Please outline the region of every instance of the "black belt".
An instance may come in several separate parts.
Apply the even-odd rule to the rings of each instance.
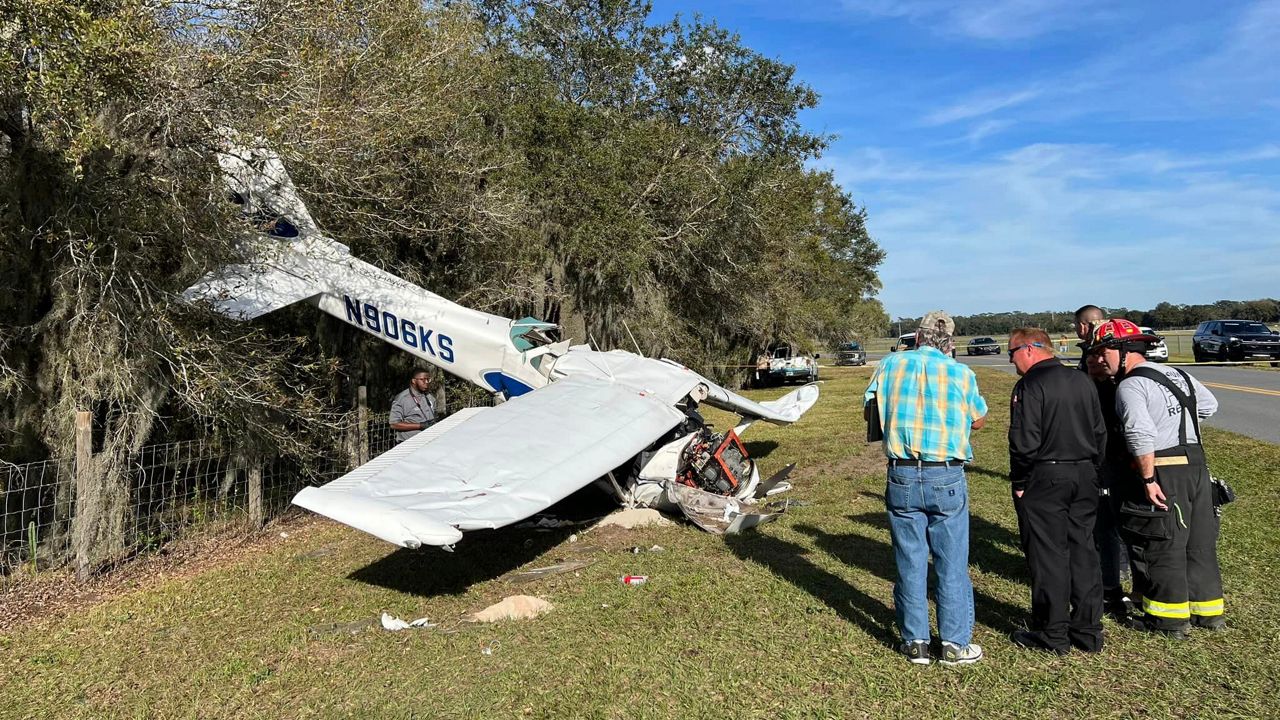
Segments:
[[[963,465],[965,461],[956,459],[945,461],[926,461],[910,459],[906,459],[888,458],[888,466],[938,467],[949,467],[955,465]]]
[[[1090,459],[1083,459],[1079,460],[1038,460],[1034,462],[1037,464],[1060,464],[1064,465],[1087,464],[1085,463],[1091,464],[1094,462]]]

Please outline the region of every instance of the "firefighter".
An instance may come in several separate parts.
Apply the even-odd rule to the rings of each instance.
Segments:
[[[1142,614],[1130,626],[1185,640],[1189,626],[1216,630],[1225,627],[1223,593],[1216,546],[1219,529],[1208,468],[1202,446],[1199,421],[1216,412],[1217,400],[1200,382],[1181,370],[1147,363],[1144,352],[1157,338],[1141,332],[1136,325],[1126,319],[1111,319],[1096,327],[1090,346],[1089,362],[1108,375],[1118,378],[1116,405],[1128,450],[1133,455],[1139,478],[1123,489],[1119,512],[1122,531],[1130,545],[1135,591],[1142,596]]]

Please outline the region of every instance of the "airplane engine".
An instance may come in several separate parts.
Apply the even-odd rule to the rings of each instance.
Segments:
[[[754,464],[734,430],[724,433],[717,433],[703,425],[694,435],[682,453],[675,480],[684,485],[720,495],[732,495],[750,480]]]

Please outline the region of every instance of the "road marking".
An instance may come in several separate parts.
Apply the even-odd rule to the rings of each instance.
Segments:
[[[1205,386],[1213,388],[1218,388],[1258,394],[1277,397],[1280,397],[1280,391],[1243,386],[1219,383],[1207,382],[1202,382]]]

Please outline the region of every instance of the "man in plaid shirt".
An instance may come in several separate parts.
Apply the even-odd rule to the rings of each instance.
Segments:
[[[940,310],[926,314],[916,334],[916,349],[890,355],[881,360],[864,395],[864,404],[876,399],[884,436],[883,446],[888,462],[885,496],[898,575],[894,588],[895,611],[903,642],[900,650],[915,664],[929,664],[932,660],[927,599],[928,564],[931,554],[939,582],[935,591],[941,649],[939,660],[946,665],[970,664],[982,659],[982,648],[971,642],[974,619],[973,593],[968,568],[969,542],[968,492],[963,463],[972,459],[969,431],[982,428],[987,410],[972,369],[952,359],[954,321]]]

